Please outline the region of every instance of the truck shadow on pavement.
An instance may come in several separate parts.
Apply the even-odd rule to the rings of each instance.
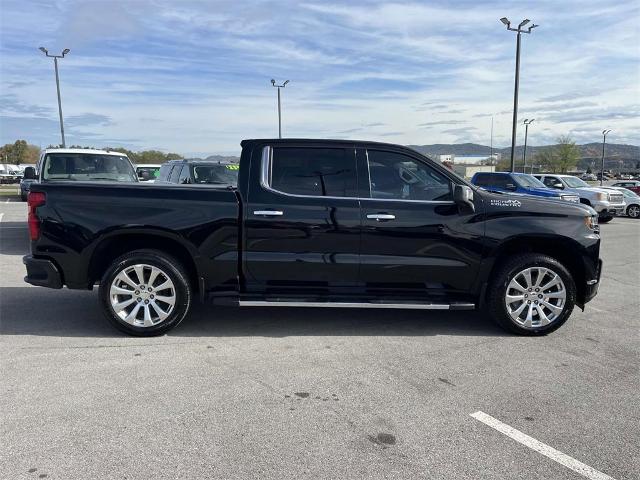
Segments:
[[[28,228],[25,222],[15,222],[3,221],[0,225],[0,255],[25,255],[29,253],[30,246],[29,233]]]
[[[167,333],[167,337],[231,337],[344,336],[418,336],[441,335],[481,336],[509,336],[479,312],[468,311],[448,312],[435,311],[264,307],[227,307],[195,304],[188,316],[179,326]],[[0,334],[5,335],[18,335],[108,338],[126,337],[107,322],[100,311],[96,292],[45,289],[25,286],[21,287],[0,287]]]

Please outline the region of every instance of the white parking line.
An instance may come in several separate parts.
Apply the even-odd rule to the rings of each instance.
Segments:
[[[481,411],[470,414],[470,415],[483,423],[508,436],[514,440],[532,449],[591,480],[614,480],[613,478],[543,443],[533,438]]]

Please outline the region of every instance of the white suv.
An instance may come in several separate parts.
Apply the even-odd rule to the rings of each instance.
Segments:
[[[571,175],[551,174],[540,174],[534,176],[544,183],[547,187],[564,191],[568,193],[573,193],[579,195],[581,203],[591,206],[599,214],[599,223],[605,223],[609,221],[616,215],[620,215],[624,213],[625,206],[623,194],[600,188],[591,186],[579,178]]]

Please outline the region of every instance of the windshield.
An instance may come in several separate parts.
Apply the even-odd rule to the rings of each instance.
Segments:
[[[238,177],[239,165],[235,164],[218,164],[214,165],[198,165],[192,166],[193,176],[195,184],[222,184],[236,186]]]
[[[626,197],[630,198],[634,198],[638,197],[638,195],[632,191],[627,189],[626,189],[617,190],[622,193],[623,193],[623,196]]]
[[[531,175],[525,174],[521,175],[514,175],[512,177],[519,186],[524,187],[547,188],[541,181]]]
[[[582,180],[576,177],[570,176],[566,176],[568,177],[562,177],[562,180],[571,188],[580,188],[589,187],[591,186]]]
[[[159,174],[160,168],[161,167],[144,166],[136,166],[136,172],[138,177],[141,181],[156,180]]]
[[[49,153],[44,159],[42,176],[44,180],[100,181],[131,182],[137,182],[137,177],[133,168],[127,157],[122,155],[111,155],[87,153]]]

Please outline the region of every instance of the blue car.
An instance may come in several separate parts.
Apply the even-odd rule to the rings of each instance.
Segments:
[[[543,183],[532,175],[522,173],[508,172],[481,172],[475,174],[471,181],[473,184],[484,189],[494,191],[509,193],[517,193],[542,197],[565,200],[579,203],[580,199],[576,194],[564,194],[554,189],[549,188]]]

